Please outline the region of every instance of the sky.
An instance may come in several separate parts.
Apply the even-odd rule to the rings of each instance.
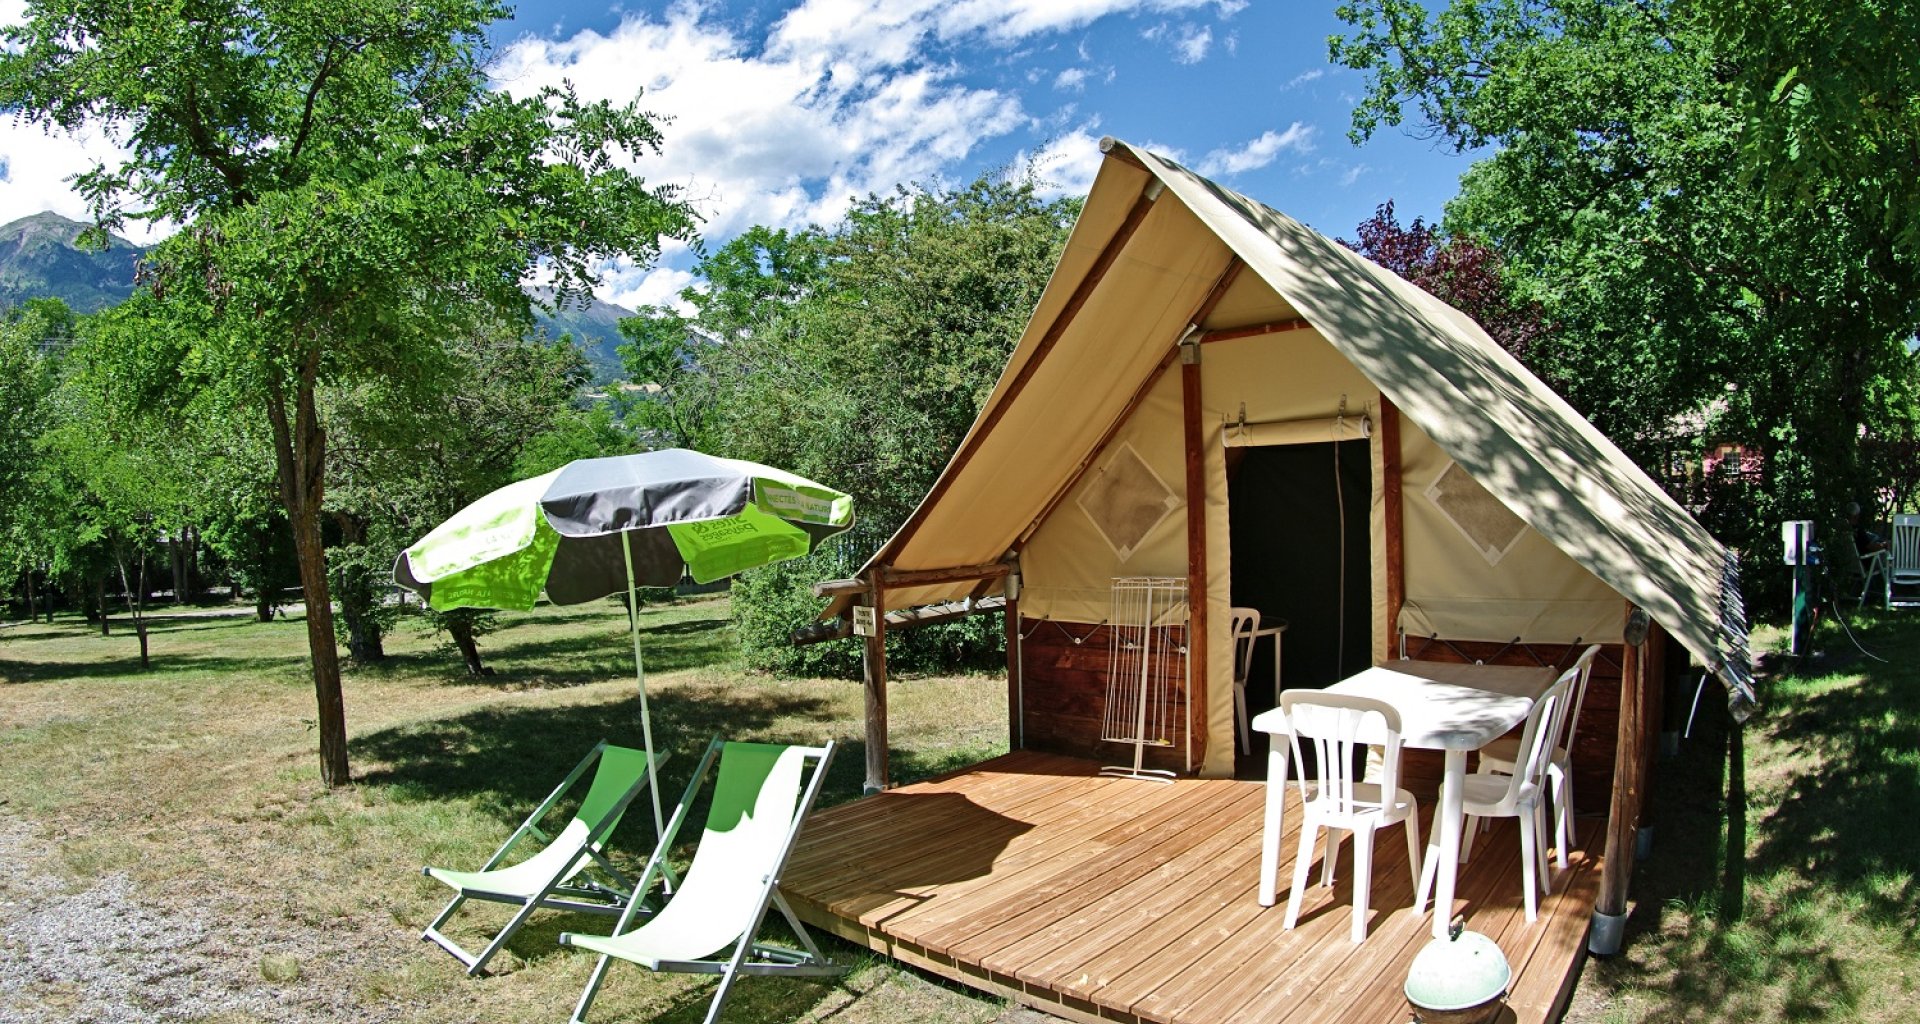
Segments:
[[[754,224],[791,228],[835,223],[852,198],[903,184],[958,187],[983,174],[1033,167],[1051,195],[1084,194],[1100,161],[1099,139],[1108,134],[1158,152],[1332,235],[1349,237],[1382,201],[1393,200],[1401,221],[1438,218],[1470,159],[1399,129],[1384,129],[1362,147],[1348,141],[1349,113],[1365,87],[1363,75],[1328,64],[1326,37],[1344,30],[1329,0],[705,0],[608,6],[607,0],[531,0],[490,31],[495,86],[516,93],[569,80],[586,99],[638,100],[663,125],[664,149],[637,164],[649,182],[675,185],[699,212],[707,245],[719,245]],[[66,178],[116,152],[101,133],[49,136],[31,126],[0,119],[0,223],[46,209],[81,220],[87,212]],[[653,266],[607,266],[600,296],[623,305],[677,305],[680,290],[695,283],[693,253],[675,246]],[[0,24],[18,21],[24,0],[0,0]]]

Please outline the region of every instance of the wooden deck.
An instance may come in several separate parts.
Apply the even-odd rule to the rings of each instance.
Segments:
[[[1094,762],[1019,751],[950,775],[818,812],[808,821],[782,886],[805,921],[931,972],[1073,1020],[1218,1024],[1231,1021],[1398,1023],[1408,1019],[1401,987],[1414,954],[1429,940],[1430,918],[1410,914],[1412,884],[1397,828],[1377,837],[1369,938],[1359,946],[1349,942],[1351,850],[1344,851],[1335,887],[1309,886],[1298,929],[1281,929],[1300,814],[1290,807],[1283,847],[1280,904],[1262,909],[1256,899],[1263,784],[1226,780],[1182,780],[1171,785],[1099,778]],[[1470,928],[1494,937],[1515,969],[1505,1020],[1523,1024],[1558,1020],[1579,965],[1598,881],[1599,821],[1579,821],[1577,850],[1530,926],[1521,908],[1517,837],[1510,820],[1477,837],[1472,862],[1462,868],[1457,894]],[[1423,800],[1423,836],[1432,801]]]

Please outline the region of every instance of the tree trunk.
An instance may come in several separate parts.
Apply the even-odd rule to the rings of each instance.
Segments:
[[[148,633],[144,616],[144,607],[146,588],[147,559],[142,555],[135,555],[138,566],[137,589],[128,573],[126,559],[123,553],[117,560],[126,602],[133,622],[139,645],[140,669],[144,672],[150,669]]]
[[[28,620],[29,624],[38,620],[38,613],[34,582],[34,574],[31,568],[25,572],[25,581],[26,597],[29,613]]]
[[[110,625],[109,606],[106,591],[106,577],[104,572],[95,576],[95,585],[94,604],[98,614],[98,622],[101,636],[110,636]]]
[[[318,418],[315,396],[319,363],[319,339],[313,339],[303,360],[295,390],[293,416],[290,422],[285,394],[276,386],[271,388],[266,407],[273,429],[279,491],[289,518],[300,571],[316,699],[321,778],[328,789],[350,782],[343,696],[320,518],[324,487],[325,432]]]
[[[447,621],[447,629],[456,647],[460,652],[468,674],[475,677],[484,677],[493,675],[493,670],[483,664],[470,619],[463,615],[451,615]]]
[[[256,590],[255,601],[255,612],[257,620],[262,623],[271,623],[274,618],[275,608],[269,588],[262,586]],[[236,586],[236,597],[238,596]]]
[[[169,558],[173,587],[173,599],[176,604],[184,604],[187,599],[187,592],[185,547],[186,549],[184,529],[175,532],[169,546]]]

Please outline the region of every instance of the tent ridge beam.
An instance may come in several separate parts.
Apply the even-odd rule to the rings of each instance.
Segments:
[[[1256,337],[1279,333],[1313,329],[1313,324],[1299,317],[1286,320],[1243,327],[1204,331],[1198,335],[1197,340],[1202,344]]]
[[[886,629],[905,629],[956,621],[976,615],[1003,611],[1007,605],[1004,597],[995,596],[971,601],[953,601],[890,612],[885,616]],[[850,619],[838,618],[810,625],[794,631],[789,635],[789,643],[796,647],[849,638],[853,635]]]
[[[879,576],[889,588],[900,588],[929,585],[941,583],[981,580],[993,580],[1005,577],[1012,571],[1008,562],[994,562],[981,564],[917,570],[901,570],[890,567],[878,567]]]

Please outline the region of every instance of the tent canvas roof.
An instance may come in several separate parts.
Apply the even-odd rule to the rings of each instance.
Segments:
[[[1142,150],[1109,138],[1106,159],[1058,267],[993,394],[927,500],[870,562],[908,571],[978,564],[1001,559],[1097,445],[1106,426],[1124,414],[1133,391],[1160,366],[1180,332],[1177,321],[1218,274],[1218,264],[1183,263],[1181,252],[1126,253],[1129,260],[1148,259],[1179,295],[1101,288],[1082,311],[1145,327],[1128,337],[1107,333],[1098,346],[1055,342],[1047,333],[1107,242],[1147,199],[1164,208],[1170,195],[1210,233],[1208,249],[1223,244],[1306,320],[1452,458],[1522,520],[1622,596],[1645,609],[1730,688],[1737,712],[1753,703],[1736,558],[1583,417],[1456,309],[1295,220]],[[888,593],[890,607],[963,597],[972,584],[961,583]],[[1045,446],[1021,443],[1032,436],[1051,439]]]

